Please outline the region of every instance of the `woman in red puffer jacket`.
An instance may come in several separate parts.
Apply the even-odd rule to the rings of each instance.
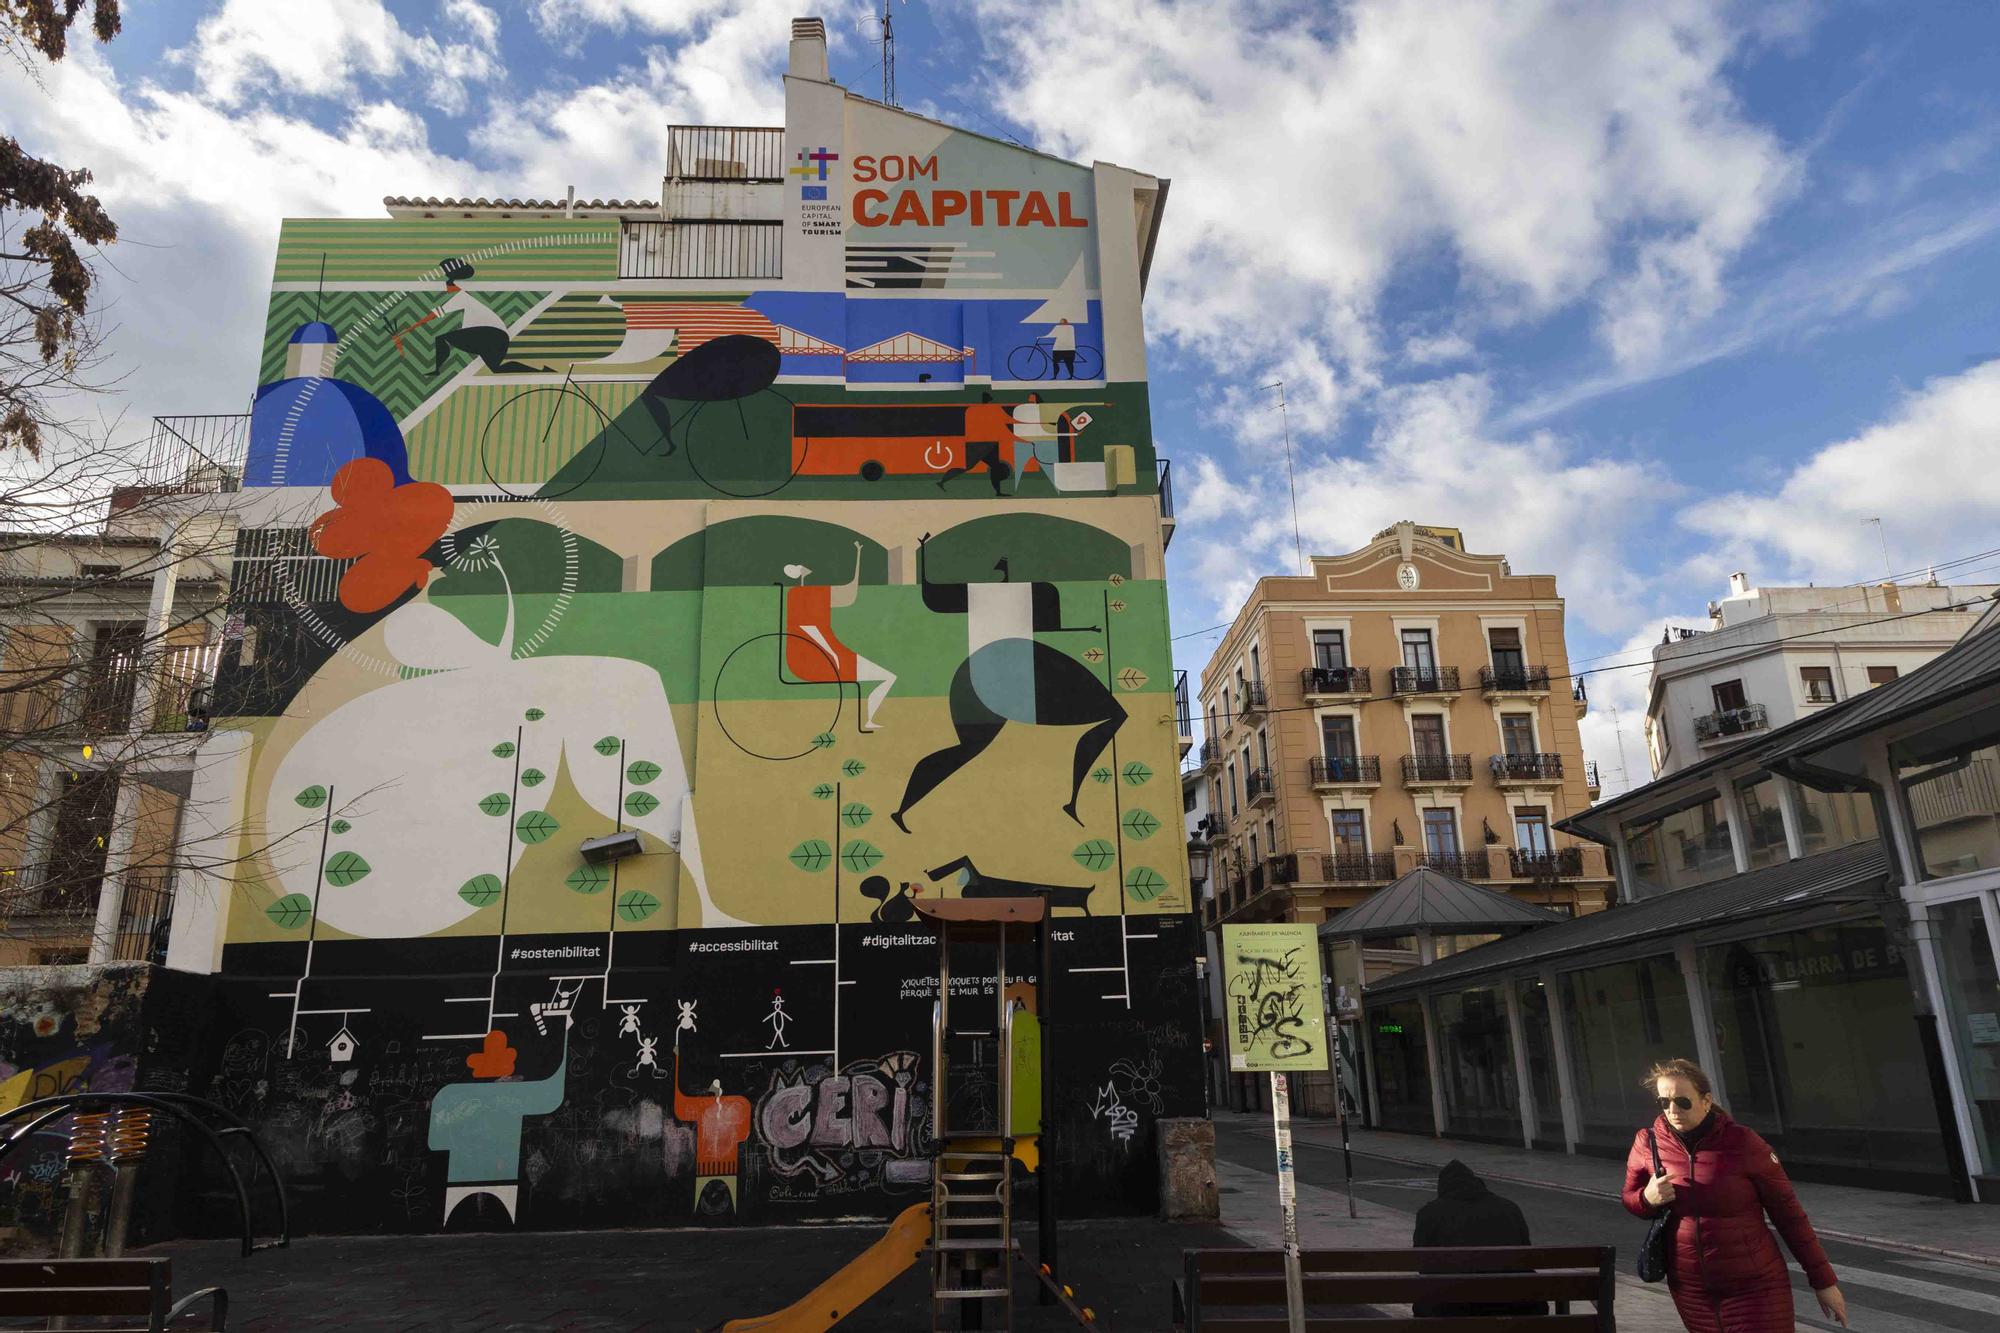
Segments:
[[[1711,1098],[1709,1077],[1691,1061],[1673,1060],[1655,1066],[1646,1076],[1661,1112],[1651,1129],[1664,1172],[1656,1177],[1647,1130],[1638,1131],[1629,1155],[1623,1199],[1628,1211],[1648,1220],[1670,1207],[1675,1219],[1667,1276],[1671,1296],[1689,1333],[1794,1333],[1794,1307],[1789,1271],[1764,1220],[1767,1213],[1804,1271],[1825,1316],[1846,1326],[1846,1307],[1834,1273],[1775,1153],[1756,1132],[1730,1118]]]

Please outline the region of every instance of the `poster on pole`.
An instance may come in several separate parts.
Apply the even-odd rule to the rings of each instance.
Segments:
[[[1285,1072],[1326,1071],[1328,1062],[1317,929],[1312,923],[1223,924],[1222,947],[1226,993],[1229,1066],[1232,1072]]]

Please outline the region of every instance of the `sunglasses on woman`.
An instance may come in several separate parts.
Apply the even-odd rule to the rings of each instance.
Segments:
[[[1691,1098],[1684,1096],[1676,1096],[1672,1097],[1655,1097],[1656,1105],[1659,1110],[1663,1111],[1671,1107],[1683,1110],[1688,1110],[1692,1108],[1693,1103]]]

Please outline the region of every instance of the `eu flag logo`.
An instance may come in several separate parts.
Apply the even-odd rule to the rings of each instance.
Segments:
[[[828,198],[827,187],[823,185],[807,185],[801,187],[801,199],[806,200],[824,201]]]

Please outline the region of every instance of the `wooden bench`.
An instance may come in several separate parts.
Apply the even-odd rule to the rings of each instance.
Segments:
[[[1384,1321],[1426,1333],[1614,1333],[1615,1249],[1595,1246],[1511,1246],[1503,1247],[1301,1251],[1301,1265],[1306,1306],[1356,1306],[1549,1301],[1554,1313],[1543,1315],[1388,1316],[1372,1311],[1306,1318],[1308,1333],[1382,1333]],[[1183,1276],[1174,1282],[1172,1314],[1176,1333],[1287,1333],[1283,1251],[1250,1249],[1185,1249]],[[1592,1303],[1591,1313],[1570,1313],[1571,1301]]]
[[[26,1260],[0,1262],[0,1317],[21,1318],[89,1317],[94,1320],[117,1319],[131,1321],[114,1325],[89,1324],[90,1333],[162,1333],[200,1301],[212,1301],[210,1322],[202,1327],[220,1333],[225,1327],[228,1294],[220,1287],[206,1288],[173,1303],[171,1296],[171,1260],[164,1258]]]

